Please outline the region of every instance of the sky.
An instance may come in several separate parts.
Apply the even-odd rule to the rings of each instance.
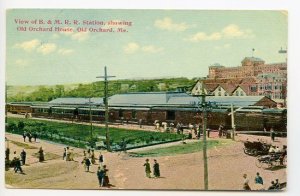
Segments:
[[[108,74],[116,76],[117,79],[151,78],[174,77],[186,77],[190,78],[207,76],[209,66],[215,63],[230,67],[240,65],[244,57],[251,56],[260,57],[267,63],[285,62],[287,56],[278,53],[278,49],[287,47],[287,36],[288,32],[287,13],[282,11],[217,11],[183,10],[179,11],[173,10],[96,10],[30,9],[13,9],[7,10],[6,29],[6,81],[8,85],[48,85],[93,82],[100,80],[96,77],[104,74],[104,66],[107,66]],[[92,21],[104,22],[106,25],[87,25],[82,23],[85,21]],[[70,32],[61,32],[55,31],[55,27],[72,30]],[[111,29],[115,32],[91,32],[100,29]],[[38,28],[52,28],[51,31],[32,31]],[[27,20],[30,24],[18,24],[18,19]],[[108,24],[109,20],[120,24],[114,25]],[[61,24],[54,24],[56,20],[60,20]],[[21,31],[20,27],[26,27],[26,31]],[[43,20],[43,24],[38,24],[39,20]],[[122,28],[122,32],[118,32],[118,28]],[[52,24],[46,24],[50,20]],[[66,19],[70,23],[65,23]],[[78,23],[74,24],[75,19]]]

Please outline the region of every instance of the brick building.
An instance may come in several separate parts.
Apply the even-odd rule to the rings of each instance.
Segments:
[[[208,78],[210,79],[231,78],[240,78],[251,77],[255,77],[260,74],[266,74],[270,73],[285,77],[287,76],[287,64],[285,63],[265,64],[265,61],[259,58],[253,57],[245,57],[241,62],[241,66],[233,67],[226,67],[219,64],[215,64],[209,67],[209,73]]]
[[[206,93],[216,96],[266,96],[279,102],[283,102],[286,97],[287,81],[287,63],[283,63],[265,64],[265,61],[259,58],[253,57],[245,57],[241,62],[241,66],[233,67],[226,67],[219,64],[215,64],[209,67],[209,71],[208,78],[204,80],[204,88]],[[191,91],[191,94],[196,95],[201,94],[201,82],[197,81]]]

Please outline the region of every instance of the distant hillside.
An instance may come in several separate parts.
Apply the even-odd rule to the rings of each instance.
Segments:
[[[56,85],[46,86],[48,85],[38,86],[8,86],[7,90],[8,102],[17,101],[49,101],[61,97],[104,97],[104,81],[85,84],[78,84]],[[169,91],[175,91],[179,88],[186,90],[190,90],[191,86],[195,83],[196,79],[180,78],[164,78],[162,79],[150,79],[128,80],[114,80],[109,82],[109,94],[110,96],[115,94],[131,92],[146,92]]]

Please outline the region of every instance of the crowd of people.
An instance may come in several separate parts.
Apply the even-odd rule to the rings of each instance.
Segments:
[[[24,131],[22,136],[23,136],[24,143],[25,141],[26,143],[26,139],[28,136],[28,140],[31,144],[32,141],[32,137],[33,138],[35,143],[37,139],[37,133],[36,132],[32,132],[34,133]]]
[[[253,188],[250,188],[249,182],[249,178],[248,178],[247,174],[243,174],[244,181],[243,182],[243,190],[249,191],[252,190],[266,190],[264,186],[264,181],[262,177],[261,177],[259,172],[257,172],[255,177],[254,180],[254,184]],[[269,190],[278,190],[282,189],[285,184],[286,183],[279,183],[279,181],[277,178],[275,181],[271,181],[271,185],[266,189]]]
[[[24,174],[23,168],[21,167],[26,165],[26,161],[27,153],[23,148],[19,155],[18,156],[17,151],[14,151],[13,153],[13,157],[10,161],[10,148],[7,147],[5,151],[5,165],[7,170],[9,170],[10,167],[13,167],[15,173],[19,172],[22,174]],[[37,153],[39,162],[44,162],[45,160],[44,152],[42,148],[43,147],[40,147],[38,152]]]

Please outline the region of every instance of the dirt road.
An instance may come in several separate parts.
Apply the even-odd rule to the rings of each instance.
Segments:
[[[8,188],[44,188],[67,189],[108,189],[99,187],[96,173],[98,165],[92,165],[90,172],[85,172],[81,162],[83,158],[83,149],[74,148],[75,161],[67,162],[62,159],[64,145],[38,140],[37,142],[30,143],[26,140],[27,147],[32,149],[24,149],[27,153],[27,165],[24,166],[25,175],[14,173],[12,169],[5,173],[5,180]],[[123,153],[110,153],[102,151],[104,158],[104,162],[108,167],[111,186],[110,189],[173,189],[200,190],[204,188],[203,177],[203,168],[202,151],[194,153],[172,156],[156,157],[160,165],[161,173],[161,178],[146,178],[143,165],[146,158],[141,158],[131,157]],[[260,172],[265,182],[265,187],[270,186],[271,180],[279,179],[280,182],[286,182],[286,168],[279,168],[275,170],[267,170],[256,167],[255,162],[256,158],[243,154],[243,143],[239,140],[255,140],[259,138],[269,142],[271,140],[267,137],[250,136],[244,135],[239,135],[236,142],[226,146],[216,147],[208,150],[209,180],[209,190],[242,190],[243,174],[247,173],[250,180],[250,186],[254,188],[254,179],[256,172]],[[6,133],[6,137],[10,140],[16,143],[8,142],[11,152],[16,151],[19,155],[24,146],[19,145],[24,143],[21,136]],[[37,158],[32,154],[36,153],[41,145],[48,157],[53,159],[47,160],[43,163],[39,163]],[[286,138],[279,138],[274,144],[281,146],[286,143]],[[154,158],[150,158],[150,163],[152,168]],[[100,152],[96,150],[96,158]]]

